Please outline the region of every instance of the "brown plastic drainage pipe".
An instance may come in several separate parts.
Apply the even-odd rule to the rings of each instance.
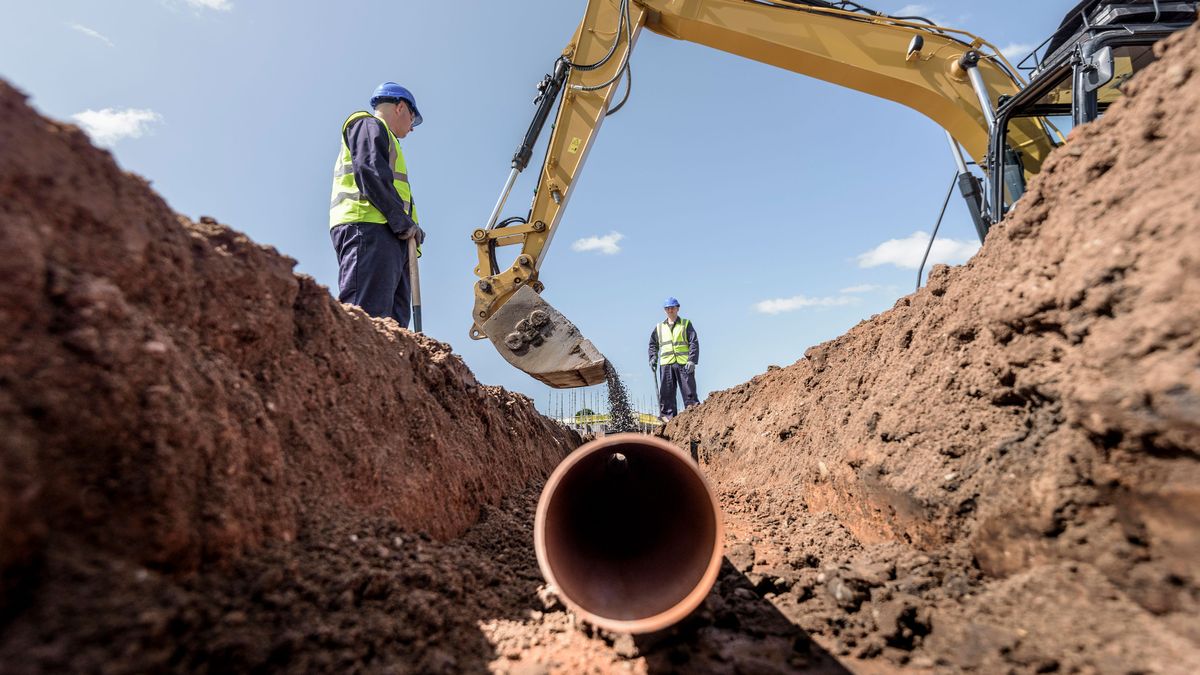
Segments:
[[[723,524],[716,497],[696,464],[683,451],[661,439],[640,434],[627,433],[608,436],[585,444],[565,459],[553,472],[541,494],[535,520],[535,548],[541,572],[563,602],[581,618],[599,627],[626,633],[643,633],[661,630],[684,618],[703,601],[717,577],[723,557]]]

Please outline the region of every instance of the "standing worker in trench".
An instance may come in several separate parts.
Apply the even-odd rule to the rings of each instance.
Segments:
[[[342,126],[341,150],[334,168],[330,216],[330,234],[339,262],[339,301],[359,306],[371,316],[394,319],[403,327],[408,328],[411,312],[411,283],[408,270],[408,239],[415,238],[420,245],[426,236],[419,225],[404,157],[399,142],[422,122],[414,97],[407,89],[393,82],[385,82],[376,88],[370,100],[374,113],[359,111],[349,116]]]
[[[679,301],[670,296],[664,303],[666,319],[655,327],[650,337],[649,350],[650,368],[658,372],[660,377],[659,399],[660,415],[666,421],[677,415],[676,386],[681,390],[685,406],[689,408],[699,403],[695,378],[695,368],[698,362],[699,346],[697,334],[690,321],[679,317]]]

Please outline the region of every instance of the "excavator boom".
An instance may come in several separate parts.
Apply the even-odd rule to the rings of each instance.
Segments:
[[[673,38],[693,42],[901,103],[938,122],[981,166],[988,149],[990,114],[999,97],[1018,94],[1022,85],[1013,68],[995,48],[973,35],[911,19],[836,8],[835,3],[771,0],[589,0],[583,19],[550,76],[542,83],[539,111],[513,161],[513,169],[488,224],[472,233],[478,254],[472,339],[489,338],[508,362],[554,387],[594,385],[603,379],[604,356],[539,295],[544,288],[537,275],[585,161],[629,63],[633,48],[643,28]],[[555,96],[560,100],[529,216],[496,222],[517,173],[523,170]],[[1037,120],[1028,120],[1011,132],[1023,147],[1024,170],[1034,174],[1055,144]],[[502,268],[497,264],[497,247],[522,246],[512,265]],[[980,79],[988,95],[987,110],[977,89],[970,78]],[[963,65],[966,55],[974,55],[971,74]],[[531,331],[533,319],[549,322]],[[503,309],[518,298],[520,303],[509,311]]]

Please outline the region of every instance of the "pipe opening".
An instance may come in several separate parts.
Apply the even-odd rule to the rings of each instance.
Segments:
[[[596,441],[577,451],[581,456],[546,485],[544,519],[539,525],[544,551],[544,567],[562,595],[593,619],[635,623],[670,612],[671,618],[661,617],[651,631],[681,619],[701,601],[710,588],[721,559],[721,526],[715,501],[696,465],[671,444],[635,434],[625,434]]]

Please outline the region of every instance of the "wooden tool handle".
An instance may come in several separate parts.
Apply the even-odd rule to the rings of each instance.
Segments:
[[[408,239],[408,261],[410,277],[411,296],[413,315],[413,325],[416,332],[422,332],[421,313],[421,297],[417,249],[418,245],[415,237]]]

